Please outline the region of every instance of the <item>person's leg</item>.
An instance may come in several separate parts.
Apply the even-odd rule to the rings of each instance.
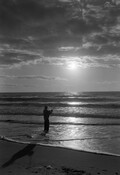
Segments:
[[[49,132],[49,119],[46,123],[46,132]]]
[[[46,132],[47,128],[47,123],[48,122],[44,121],[44,132]]]

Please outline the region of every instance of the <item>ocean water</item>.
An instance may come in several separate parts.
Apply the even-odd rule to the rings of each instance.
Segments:
[[[59,93],[0,93],[0,135],[5,136],[14,140],[21,142],[34,142],[38,144],[42,144],[56,146],[65,147],[80,150],[94,152],[99,153],[112,154],[120,156],[120,92],[89,92],[71,93],[61,92]],[[43,130],[43,111],[44,105],[48,105],[49,109],[53,109],[53,113],[50,117],[50,130],[48,134],[44,137],[40,134]]]

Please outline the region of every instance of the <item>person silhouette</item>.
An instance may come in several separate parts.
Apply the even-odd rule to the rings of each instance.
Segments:
[[[49,132],[49,116],[52,114],[53,110],[48,110],[48,106],[45,106],[43,111],[44,121],[44,132],[47,133]]]

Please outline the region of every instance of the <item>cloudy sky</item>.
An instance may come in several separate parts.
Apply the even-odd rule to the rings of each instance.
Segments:
[[[0,0],[0,92],[22,92],[71,91],[116,91],[120,90],[120,0],[40,0]]]

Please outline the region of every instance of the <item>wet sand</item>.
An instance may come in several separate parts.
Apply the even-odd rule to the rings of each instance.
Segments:
[[[51,174],[58,175],[120,175],[120,157],[108,155],[92,153],[80,151],[72,150],[70,149],[53,147],[36,145],[35,143],[29,144],[24,144],[11,142],[4,140],[0,140],[0,174],[3,175],[32,175],[36,174],[45,175],[53,175]]]

